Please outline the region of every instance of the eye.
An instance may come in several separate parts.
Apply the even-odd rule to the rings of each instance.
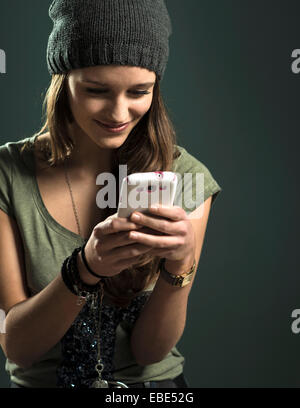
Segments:
[[[103,90],[102,90],[91,88],[86,88],[86,92],[96,94],[103,94],[108,92],[109,91]],[[130,91],[128,92],[136,96],[140,96],[150,94],[150,92],[146,91]]]

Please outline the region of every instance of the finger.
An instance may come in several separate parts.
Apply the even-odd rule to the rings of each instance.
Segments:
[[[140,225],[137,224],[125,218],[117,217],[111,217],[113,218],[109,218],[103,222],[100,223],[94,228],[94,232],[97,237],[104,235],[112,234],[123,231],[136,230],[140,229]]]
[[[134,212],[131,217],[131,221],[144,226],[160,232],[164,234],[172,235],[176,235],[181,232],[180,227],[175,221],[168,219],[164,217],[159,217],[155,215],[150,215],[143,213],[138,212]],[[138,216],[138,218],[134,217]]]
[[[151,228],[146,227],[142,225],[140,225],[141,229],[140,227],[139,232],[140,232],[152,235],[157,235],[161,236],[162,235],[167,235],[159,231],[155,230]]]
[[[97,239],[96,248],[98,254],[102,257],[110,256],[109,255],[109,253],[120,247],[131,245],[135,242],[134,241],[130,236],[130,232],[132,231],[121,231],[121,232],[110,234],[106,234],[102,236]]]
[[[142,255],[152,250],[152,247],[146,246],[147,245],[132,243],[134,244],[127,245],[125,249],[125,247],[119,248],[113,249],[115,250],[110,251],[109,258],[112,258],[118,260],[131,259]]]
[[[123,249],[126,251],[130,245],[134,244],[134,239],[130,235],[130,231],[123,231],[118,233],[114,234],[107,235],[101,238],[100,239],[97,247],[99,255],[104,256],[105,253],[113,251],[121,247],[127,247]],[[160,232],[152,230],[152,229],[141,226],[140,233],[142,230],[144,234],[157,235],[161,236],[162,234]]]
[[[172,220],[177,221],[185,219],[189,218],[188,217],[185,211],[182,207],[178,206],[164,206],[160,205],[157,207],[153,206],[148,209],[151,214],[160,216],[168,218]]]
[[[139,230],[139,232],[135,231],[131,231],[130,233],[129,231],[129,239],[137,243],[139,243],[150,246],[153,248],[164,249],[170,249],[170,250],[178,248],[183,243],[179,237],[177,236],[160,236],[148,234],[141,233]]]

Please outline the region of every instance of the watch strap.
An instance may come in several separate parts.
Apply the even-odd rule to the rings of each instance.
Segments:
[[[172,274],[166,270],[165,265],[165,258],[163,258],[160,264],[160,269],[161,275],[165,281],[172,285],[173,286],[179,287],[183,287],[190,283],[194,274],[196,266],[196,263],[195,258],[193,264],[189,271],[185,272],[181,274]]]

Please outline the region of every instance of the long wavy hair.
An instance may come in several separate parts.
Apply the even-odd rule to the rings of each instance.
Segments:
[[[162,98],[160,90],[160,84],[157,79],[154,87],[152,104],[148,111],[130,133],[123,145],[114,151],[113,173],[117,182],[116,193],[117,203],[119,199],[119,164],[127,165],[127,175],[138,172],[163,171],[172,171],[173,162],[180,154],[176,146],[176,132]],[[71,136],[67,132],[68,123],[72,123],[74,119],[69,104],[67,90],[67,83],[68,73],[53,75],[43,103],[43,109],[45,118],[41,130],[34,135],[40,135],[47,131],[50,135],[50,143],[42,145],[35,138],[36,146],[42,154],[46,165],[55,166],[61,163],[71,154],[74,144]],[[107,278],[104,285],[105,295],[109,297],[112,302],[118,306],[125,307],[129,305],[132,299],[149,285],[155,282],[158,276],[160,257],[144,254],[139,258],[139,262],[124,270],[117,275]],[[105,212],[105,218],[115,213],[117,209],[106,207]],[[32,144],[26,143],[22,150],[32,148]]]

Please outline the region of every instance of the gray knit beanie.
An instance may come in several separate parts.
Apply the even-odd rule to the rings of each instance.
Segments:
[[[137,66],[145,68],[156,73],[158,80],[162,80],[169,55],[169,47],[168,40],[172,32],[171,21],[164,0],[54,0],[49,9],[49,15],[54,24],[53,29],[49,37],[47,51],[47,64],[50,75],[58,73],[65,73],[72,69],[111,64]]]

